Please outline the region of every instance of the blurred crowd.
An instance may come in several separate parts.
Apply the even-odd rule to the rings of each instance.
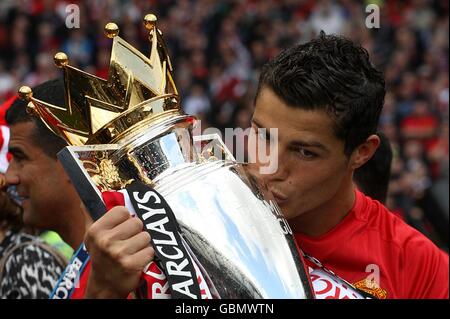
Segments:
[[[175,80],[186,112],[197,115],[202,121],[202,128],[249,127],[258,75],[262,65],[286,47],[307,41],[323,30],[327,33],[342,34],[360,43],[368,50],[372,60],[385,74],[387,89],[384,108],[380,122],[380,130],[389,138],[394,155],[387,204],[392,211],[435,241],[441,247],[448,250],[449,205],[448,200],[449,169],[448,133],[449,81],[448,74],[449,38],[448,0],[370,1],[344,0],[337,1],[285,0],[236,0],[232,1],[202,0],[97,0],[79,1],[49,0],[1,0],[0,5],[0,104],[16,92],[19,85],[34,86],[61,74],[53,64],[53,55],[58,51],[67,52],[72,65],[106,79],[108,72],[111,43],[103,34],[103,26],[112,20],[119,25],[121,36],[145,54],[149,51],[147,33],[141,24],[145,13],[155,13],[169,49],[175,72]],[[380,28],[366,27],[366,5],[374,3],[380,8]],[[66,24],[72,2],[79,7],[80,28],[68,28]]]

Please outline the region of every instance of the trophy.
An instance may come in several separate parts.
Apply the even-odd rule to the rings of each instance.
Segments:
[[[244,163],[238,163],[218,135],[193,135],[197,119],[182,112],[179,96],[172,75],[173,70],[161,32],[156,26],[156,17],[149,13],[143,20],[149,35],[150,53],[147,57],[117,35],[120,29],[113,23],[107,23],[105,33],[113,42],[108,80],[102,79],[71,66],[67,55],[61,52],[54,55],[55,65],[64,71],[66,106],[52,105],[33,97],[29,87],[20,88],[19,93],[28,103],[29,111],[39,116],[49,129],[66,140],[70,145],[61,151],[58,156],[94,220],[98,219],[106,211],[100,192],[128,189],[135,210],[151,233],[157,259],[168,278],[177,275],[164,259],[174,260],[182,255],[199,270],[215,298],[314,298],[302,259],[289,226],[264,184],[249,171]],[[171,283],[172,293],[180,282]]]

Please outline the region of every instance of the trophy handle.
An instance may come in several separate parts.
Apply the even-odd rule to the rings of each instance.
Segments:
[[[79,147],[68,146],[61,150],[57,155],[58,159],[61,163],[65,171],[71,180],[83,203],[91,217],[94,221],[98,220],[106,211],[106,207],[102,199],[101,193],[96,185],[92,181],[75,152]]]

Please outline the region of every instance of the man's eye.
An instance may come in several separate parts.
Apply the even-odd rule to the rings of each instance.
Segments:
[[[305,149],[301,147],[298,150],[298,152],[301,157],[309,159],[314,158],[318,155]]]
[[[16,161],[17,162],[21,162],[24,158],[24,156],[20,154],[13,154],[12,157],[12,159]]]

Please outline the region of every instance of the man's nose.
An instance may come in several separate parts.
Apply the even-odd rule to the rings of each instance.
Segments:
[[[6,172],[5,171],[5,176],[6,184],[9,185],[16,185],[20,183],[20,180],[16,170],[15,171],[14,165],[15,164],[11,163],[10,164]]]
[[[287,179],[289,175],[289,168],[286,162],[280,161],[278,162],[278,166],[276,169],[273,173],[265,174],[261,174],[264,179],[268,182],[273,181],[283,181]]]

